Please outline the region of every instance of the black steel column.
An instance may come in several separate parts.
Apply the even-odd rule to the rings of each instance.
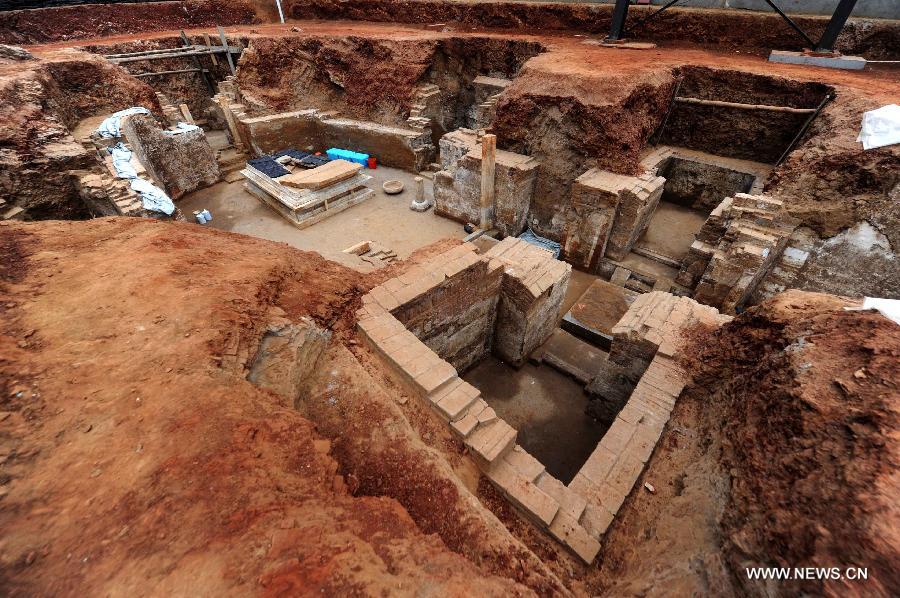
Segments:
[[[624,29],[629,7],[629,0],[617,0],[613,12],[610,33],[606,39],[609,41],[618,41],[624,38]]]
[[[857,0],[841,0],[826,28],[818,44],[816,45],[815,50],[821,52],[833,52],[835,42],[855,6]]]

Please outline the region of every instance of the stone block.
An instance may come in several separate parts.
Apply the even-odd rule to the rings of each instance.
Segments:
[[[604,507],[598,504],[588,504],[580,520],[582,527],[593,537],[599,540],[604,535],[614,519],[614,515]]]
[[[533,483],[506,462],[500,462],[486,472],[490,480],[499,487],[505,496],[529,516],[545,526],[549,526],[559,510],[559,504],[548,495],[542,491]]]
[[[560,504],[560,511],[566,513],[576,521],[580,518],[586,506],[587,502],[586,497],[571,489],[550,474],[545,472],[538,477],[536,481],[538,488],[545,492]]]
[[[598,445],[579,471],[579,474],[598,485],[606,479],[619,457],[621,451],[615,452],[599,443]],[[627,440],[617,441],[622,443],[622,452],[630,441],[630,434]]]
[[[544,473],[545,469],[543,464],[531,455],[520,446],[517,445],[505,455],[504,461],[515,469],[528,480],[534,481]]]
[[[600,549],[600,543],[593,537],[579,524],[578,520],[560,509],[549,527],[550,534],[565,545],[587,564],[592,563]]]
[[[497,419],[493,423],[477,428],[466,440],[466,445],[471,449],[479,464],[486,466],[492,463],[514,447],[517,432],[502,419]]]

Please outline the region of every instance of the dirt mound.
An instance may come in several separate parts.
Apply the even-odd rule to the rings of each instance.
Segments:
[[[896,565],[900,560],[900,509],[896,500],[900,487],[900,438],[896,435],[900,419],[898,364],[900,360],[900,327],[876,312],[844,311],[849,302],[827,295],[790,291],[750,311],[702,342],[697,360],[705,365],[697,388],[717,390],[706,399],[714,410],[722,409],[722,464],[731,477],[731,492],[721,521],[725,556],[740,587],[754,595],[769,594],[765,582],[748,580],[745,567],[868,567],[868,581],[779,581],[778,589],[786,594],[871,595],[898,595],[900,579]]]
[[[253,357],[268,321],[308,317],[340,338],[353,328],[353,308],[367,287],[360,274],[287,246],[187,225],[124,217],[88,221],[0,224],[0,453],[3,461],[0,570],[0,594],[15,595],[187,594],[200,587],[208,594],[403,595],[427,590],[441,595],[528,595],[529,589],[485,571],[447,548],[438,535],[425,535],[399,502],[384,496],[352,496],[355,485],[330,454],[330,443],[285,400],[246,381],[244,365]],[[402,478],[403,462],[382,471]],[[402,422],[393,422],[394,435],[403,435]]]

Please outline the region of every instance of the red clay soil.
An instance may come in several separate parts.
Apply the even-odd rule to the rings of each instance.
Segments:
[[[102,4],[0,12],[0,43],[22,45],[148,31],[157,31],[219,25],[251,24],[258,20],[254,2],[243,0],[189,0],[174,2]]]
[[[447,549],[438,535],[424,535],[405,509],[391,497],[351,496],[325,440],[288,402],[245,381],[243,367],[252,356],[269,319],[307,316],[342,335],[353,326],[353,308],[364,288],[360,274],[287,246],[187,225],[114,217],[90,221],[0,225],[0,445],[3,469],[0,521],[5,536],[0,554],[0,593],[7,595],[177,595],[201,593],[213,595],[412,595],[425,590],[442,595],[527,595],[527,588],[492,574]]]
[[[130,106],[141,105],[161,115],[159,103],[152,89],[120,68],[94,55],[73,50],[59,49],[43,53],[41,59],[21,61],[0,60],[0,150],[0,191],[7,200],[27,209],[31,218],[80,218],[88,216],[74,186],[73,177],[66,171],[92,168],[98,164],[95,156],[72,138],[70,131],[81,119],[98,114],[108,113]]]
[[[682,354],[696,377],[680,397],[663,437],[631,496],[621,508],[605,540],[599,570],[583,580],[598,595],[833,596],[896,596],[900,588],[896,564],[900,558],[900,510],[895,499],[900,488],[900,446],[897,396],[900,388],[900,327],[876,312],[843,311],[850,302],[828,295],[790,291],[744,313],[714,333],[702,328],[688,332]],[[746,566],[801,567],[868,567],[869,581],[789,582],[749,582]]]
[[[778,587],[785,595],[896,596],[900,589],[900,503],[900,438],[896,435],[900,421],[900,326],[874,311],[845,311],[850,302],[828,295],[789,291],[749,311],[704,341],[696,360],[704,365],[694,392],[708,392],[707,405],[721,417],[722,467],[730,476],[730,491],[721,522],[725,555],[741,593],[766,594],[764,582],[749,581],[743,568],[755,566],[868,567],[868,582],[785,582]]]
[[[604,34],[609,31],[613,6],[590,3],[511,2],[440,0],[360,0],[353,2],[338,0],[285,0],[287,15],[300,19],[340,19],[396,23],[447,24],[466,27],[541,30],[570,30]],[[800,50],[804,41],[775,13],[732,10],[693,9],[676,7],[642,27],[636,34],[645,39],[702,43],[732,49],[741,48],[767,53],[770,48]],[[900,47],[900,27],[894,22],[878,19],[851,19],[838,39],[837,48],[846,54],[861,53],[872,59],[896,56]],[[795,15],[793,19],[814,39],[818,39],[828,22],[828,18]],[[632,6],[625,30],[634,31],[634,25],[657,8]]]

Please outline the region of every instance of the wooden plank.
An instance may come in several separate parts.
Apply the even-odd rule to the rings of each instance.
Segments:
[[[134,77],[139,78],[143,78],[157,76],[162,76],[178,74],[195,73],[202,73],[209,72],[203,69],[193,68],[191,69],[185,69],[165,71],[150,72],[133,74]]]
[[[228,44],[226,36],[224,31],[221,26],[216,25],[220,38],[223,47],[228,48]],[[225,53],[229,65],[230,71],[232,75],[236,74],[236,70],[231,56],[231,52],[229,51]]]
[[[485,230],[492,228],[495,188],[496,135],[490,134],[485,134],[482,139],[481,184],[481,218],[480,227]]]
[[[803,114],[811,114],[817,111],[812,108],[797,108],[771,105],[749,104],[693,98],[681,97],[676,97],[674,101],[680,103],[731,108],[750,110],[757,110],[792,113]]]
[[[200,70],[200,74],[204,82],[208,89],[210,96],[215,95],[216,91],[214,86],[206,73],[200,60],[196,55],[193,58],[196,68]],[[184,47],[188,47],[192,45],[185,32],[181,29],[180,34]]]

